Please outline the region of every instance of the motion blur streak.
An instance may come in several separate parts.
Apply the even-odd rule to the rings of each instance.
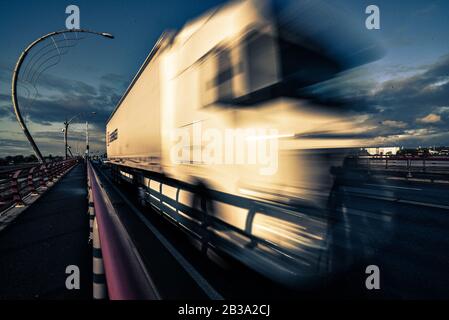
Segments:
[[[368,128],[362,126],[363,116],[349,113],[350,101],[331,100],[317,93],[316,86],[326,81],[337,81],[342,72],[376,60],[382,56],[381,47],[357,26],[355,20],[338,8],[317,0],[271,1],[244,0],[231,2],[187,23],[181,30],[164,33],[147,58],[107,123],[107,153],[111,165],[130,170],[138,169],[194,186],[196,192],[162,186],[138,175],[127,179],[147,190],[147,202],[158,200],[157,191],[177,203],[166,203],[166,209],[174,213],[170,216],[198,236],[194,229],[186,226],[187,221],[194,221],[226,242],[211,243],[214,247],[226,251],[252,268],[278,281],[293,285],[321,274],[340,270],[366,254],[365,246],[372,246],[371,230],[375,230],[381,241],[375,241],[375,245],[387,240],[382,219],[372,224],[368,212],[360,211],[356,214],[346,208],[351,198],[339,184],[343,181],[362,185],[365,177],[353,173],[348,158],[355,150],[372,142],[364,133]],[[278,133],[247,137],[238,142],[245,146],[241,151],[251,160],[254,152],[249,143],[277,140],[275,170],[266,176],[260,173],[262,163],[241,163],[226,161],[226,148],[219,148],[228,129],[268,129]],[[228,224],[219,227],[202,222],[175,206],[186,205]],[[196,127],[215,133],[205,138],[195,139]],[[183,140],[172,140],[173,133],[183,129]],[[205,155],[220,160],[214,163],[203,161]],[[251,205],[239,205],[240,198],[251,200]],[[173,153],[184,160],[175,162],[170,160]],[[266,156],[270,149],[259,151]]]

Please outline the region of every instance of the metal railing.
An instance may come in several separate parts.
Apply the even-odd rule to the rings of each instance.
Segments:
[[[135,176],[145,177],[141,192],[144,196],[145,201],[151,205],[161,214],[196,238],[200,242],[202,251],[206,251],[209,248],[218,248],[253,268],[263,270],[263,272],[275,272],[269,276],[288,284],[307,277],[307,271],[313,273],[321,271],[312,268],[306,271],[303,267],[304,264],[316,262],[320,259],[321,249],[325,244],[326,239],[318,240],[311,235],[305,232],[301,235],[305,241],[301,247],[290,249],[281,244],[288,238],[284,229],[284,234],[278,232],[279,242],[261,237],[254,232],[254,224],[257,216],[272,218],[281,223],[290,223],[306,227],[316,225],[315,221],[331,219],[326,213],[311,205],[305,203],[296,209],[279,203],[270,203],[212,190],[207,190],[204,196],[209,201],[227,206],[238,211],[245,216],[244,226],[237,226],[210,211],[204,203],[194,207],[181,199],[180,194],[184,192],[193,195],[201,194],[206,190],[199,190],[198,186],[170,178],[163,175],[142,170],[119,166],[111,166],[116,169],[115,177],[132,183]],[[168,188],[175,190],[175,196],[170,197],[167,193]],[[264,263],[272,265],[274,260],[279,268],[268,268]],[[156,188],[150,186],[155,182]],[[281,274],[279,270],[283,270],[285,274]]]
[[[44,164],[36,164],[32,166],[8,171],[7,170],[0,173],[0,212],[1,212],[13,206],[25,206],[27,203],[23,200],[29,195],[36,195],[47,187],[49,182],[52,182],[64,174],[76,164],[80,160],[76,159],[70,159],[68,160],[51,162]]]
[[[107,285],[107,290],[109,298],[113,300],[120,300],[161,299],[142,262],[142,260],[125,228],[121,222],[91,163],[88,161],[88,178],[91,195],[94,207],[95,222],[98,226],[98,231],[92,230],[98,233]]]
[[[364,165],[381,166],[387,169],[390,168],[401,167],[421,169],[423,170],[430,169],[445,169],[449,170],[449,157],[412,157],[390,156],[361,156],[357,158],[358,164]]]
[[[394,156],[361,156],[354,158],[356,167],[369,170],[383,170],[388,171],[393,174],[396,172],[399,176],[402,172],[406,172],[406,176],[409,178],[414,177],[421,177],[428,178],[432,180],[445,179],[449,179],[449,157],[416,157]]]
[[[125,181],[139,188],[140,199],[149,204],[160,214],[197,239],[204,251],[210,248],[218,248],[254,269],[261,271],[270,277],[288,285],[325,272],[326,265],[326,250],[330,251],[328,234],[339,220],[338,216],[327,210],[322,210],[304,202],[290,206],[261,200],[257,200],[213,190],[201,190],[195,185],[174,179],[161,174],[140,169],[109,163],[114,180],[118,182]],[[400,174],[407,175],[408,169],[417,168],[418,163],[422,166],[423,159],[430,166],[435,159],[388,157],[375,157],[365,158],[353,157],[346,164],[350,170],[359,168],[365,172],[369,165],[392,168],[393,164],[401,166]],[[198,207],[184,201],[187,193],[191,198],[202,193],[207,201],[225,205],[245,222],[237,225],[212,211],[201,201]],[[277,238],[265,238],[254,231],[258,225],[257,217],[266,217],[273,219],[270,228],[275,233]],[[289,229],[291,225],[300,226],[295,232],[299,235],[298,244],[289,247]],[[441,166],[449,165],[449,159],[439,159]],[[349,169],[345,165],[333,173],[338,174]],[[275,225],[292,223],[283,228]],[[271,268],[275,264],[279,268]],[[406,161],[398,163],[392,161]]]

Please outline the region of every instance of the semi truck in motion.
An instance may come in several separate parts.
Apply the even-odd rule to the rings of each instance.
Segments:
[[[191,235],[205,252],[212,248],[226,253],[266,276],[283,283],[294,284],[330,271],[331,247],[337,233],[329,230],[337,225],[329,217],[329,200],[335,183],[331,168],[341,166],[346,155],[354,149],[367,144],[359,134],[363,130],[357,117],[349,117],[344,111],[344,104],[329,105],[320,101],[318,94],[309,94],[307,89],[334,78],[342,72],[375,60],[379,57],[378,49],[347,16],[320,1],[281,1],[246,0],[234,1],[212,10],[188,23],[179,31],[167,31],[158,40],[111,115],[106,126],[106,137],[108,164],[121,180],[134,184],[142,202],[152,205],[157,211]]]

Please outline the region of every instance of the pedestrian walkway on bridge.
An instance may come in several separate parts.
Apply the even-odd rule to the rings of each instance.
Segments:
[[[92,249],[88,242],[89,234],[89,218],[87,211],[86,169],[84,164],[78,164],[31,206],[22,213],[5,229],[0,232],[0,299],[90,299],[92,295]],[[65,282],[68,276],[65,272],[68,265],[75,265],[79,267],[80,273],[80,289],[67,290]]]

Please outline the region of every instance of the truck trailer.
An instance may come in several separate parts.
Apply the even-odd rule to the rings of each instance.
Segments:
[[[149,204],[182,229],[190,233],[205,253],[211,249],[223,251],[259,272],[277,281],[292,284],[329,272],[330,241],[328,205],[336,181],[331,168],[342,166],[345,158],[355,149],[366,144],[360,118],[345,114],[344,104],[326,105],[304,90],[332,79],[344,71],[375,60],[380,56],[379,47],[355,30],[352,21],[320,1],[279,1],[245,0],[231,2],[208,12],[188,23],[180,31],[167,31],[160,37],[134,78],[107,122],[106,137],[108,162],[119,179],[134,184],[143,204]]]

